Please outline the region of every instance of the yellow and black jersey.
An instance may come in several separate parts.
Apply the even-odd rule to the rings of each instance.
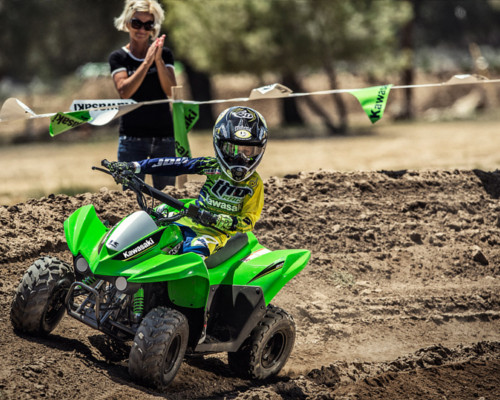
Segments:
[[[139,162],[141,173],[170,176],[175,176],[187,174],[194,174],[207,176],[196,202],[198,206],[213,213],[232,215],[234,222],[231,230],[224,232],[227,236],[232,236],[238,232],[251,231],[260,217],[264,203],[264,194],[263,181],[256,171],[247,179],[241,182],[234,182],[222,172],[215,157],[205,157],[195,158],[177,157],[175,158],[160,158],[144,160]],[[188,223],[184,218],[182,223],[191,226],[195,226],[201,230],[216,234],[221,232],[213,228],[197,226],[194,222]]]

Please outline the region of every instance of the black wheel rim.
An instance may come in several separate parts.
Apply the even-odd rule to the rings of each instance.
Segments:
[[[163,374],[166,375],[170,373],[174,367],[180,351],[181,345],[181,335],[176,335],[171,342],[169,347],[166,353],[164,364]]]
[[[286,335],[282,332],[278,331],[269,339],[264,347],[261,359],[262,366],[265,368],[270,368],[274,366],[280,359],[283,354],[287,341]]]
[[[64,280],[57,283],[49,299],[44,317],[44,322],[46,326],[51,326],[56,323],[57,323],[63,311],[64,307],[64,299],[66,295],[69,286],[68,281]]]

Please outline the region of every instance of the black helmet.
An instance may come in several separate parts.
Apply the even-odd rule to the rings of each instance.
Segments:
[[[267,125],[264,119],[260,113],[248,107],[236,106],[227,109],[220,114],[215,124],[213,131],[213,139],[216,157],[223,172],[231,179],[238,182],[242,181],[250,177],[256,169],[261,160],[264,153],[267,142]]]

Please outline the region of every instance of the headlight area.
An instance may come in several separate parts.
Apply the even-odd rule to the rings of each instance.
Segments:
[[[127,278],[123,276],[114,277],[110,276],[97,276],[93,275],[88,262],[86,260],[82,255],[79,255],[74,258],[74,265],[75,271],[77,275],[77,279],[88,285],[93,286],[98,280],[102,280],[107,282],[115,286],[118,291],[127,294],[133,294],[139,290],[142,284],[132,282],[128,282]]]
[[[75,271],[84,276],[88,276],[91,273],[89,264],[82,255],[79,255],[74,258],[74,263]]]
[[[141,286],[141,284],[133,282],[128,282],[127,278],[123,276],[118,276],[115,280],[114,284],[117,290],[123,293],[128,294],[133,294],[139,290]]]
[[[89,286],[95,287],[98,283],[100,278],[92,274],[89,264],[85,258],[80,254],[75,257],[73,261],[76,279],[76,280],[81,282]]]

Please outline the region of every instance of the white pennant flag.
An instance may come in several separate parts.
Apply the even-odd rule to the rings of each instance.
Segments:
[[[92,125],[100,126],[104,125],[126,113],[127,113],[141,106],[141,104],[131,99],[103,99],[99,100],[74,100],[70,107],[70,111],[84,111],[88,110],[92,119],[88,122]]]

